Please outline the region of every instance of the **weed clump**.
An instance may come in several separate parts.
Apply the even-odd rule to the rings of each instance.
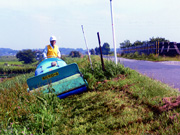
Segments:
[[[110,61],[105,61],[105,71],[102,70],[102,67],[100,62],[94,62],[93,65],[93,71],[90,66],[91,65],[88,65],[81,69],[82,74],[83,74],[85,79],[87,80],[89,84],[89,88],[95,88],[92,86],[96,84],[95,83],[100,81],[109,80],[115,77],[120,74],[128,76],[126,75],[129,75],[131,73],[129,68],[125,68],[123,65],[119,64],[116,65],[114,62]]]

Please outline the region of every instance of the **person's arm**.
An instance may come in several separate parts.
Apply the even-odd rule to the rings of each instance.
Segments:
[[[46,46],[43,53],[43,58],[46,59],[47,59],[47,46]]]
[[[58,53],[58,58],[60,59],[61,58],[61,54],[58,48],[57,55]]]

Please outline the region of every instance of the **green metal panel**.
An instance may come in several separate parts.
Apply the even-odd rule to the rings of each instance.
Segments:
[[[44,93],[48,93],[50,90],[54,89],[54,92],[53,93],[57,94],[57,95],[71,90],[80,87],[87,85],[85,81],[83,79],[80,74],[76,74],[72,76],[66,78],[53,83],[50,84],[52,85],[46,85],[40,88],[35,89],[30,92],[41,91]]]
[[[77,65],[78,64],[73,63],[73,64],[68,65],[57,69],[55,70],[50,71],[46,73],[44,73],[42,74],[28,79],[27,82],[28,85],[30,90],[38,88],[49,84],[50,83],[59,82],[61,80],[74,75],[77,74],[81,74]]]

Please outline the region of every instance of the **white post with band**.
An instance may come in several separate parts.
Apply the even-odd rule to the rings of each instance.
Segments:
[[[84,30],[83,25],[81,25],[83,34],[84,36],[84,40],[88,51],[88,55],[90,63],[92,70],[93,70],[92,64],[90,56],[90,54],[88,46],[86,39],[85,33]]]
[[[114,20],[113,11],[113,7],[112,0],[110,0],[110,4],[111,14],[112,28],[113,41],[114,51],[115,62],[117,65],[117,58],[116,45],[115,31],[114,24]]]

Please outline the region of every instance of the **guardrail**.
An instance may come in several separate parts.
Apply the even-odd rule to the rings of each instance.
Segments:
[[[141,54],[143,53],[148,55],[151,54],[162,55],[169,56],[173,56],[180,55],[180,43],[172,42],[155,42],[153,43],[146,43],[141,46],[136,46],[126,47],[122,47],[121,50],[121,54],[125,54],[139,52],[137,53]]]

